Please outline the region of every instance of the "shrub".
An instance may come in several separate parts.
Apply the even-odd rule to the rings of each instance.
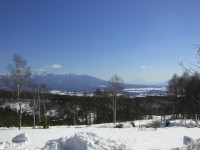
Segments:
[[[167,128],[170,124],[170,121],[166,121],[166,126]]]
[[[45,125],[43,125],[43,129],[49,129],[49,126]]]
[[[154,121],[152,121],[152,126],[155,130],[156,129],[160,127],[160,121],[156,120]]]
[[[133,126],[131,127],[135,127],[135,123],[136,122],[132,121],[129,123]]]
[[[155,120],[145,126],[148,128],[152,128],[156,129],[160,127],[160,122],[161,121]]]
[[[119,123],[119,124],[114,127],[116,128],[123,128],[125,126],[123,124]]]
[[[44,129],[48,129],[49,127],[43,120],[40,124],[43,128]]]

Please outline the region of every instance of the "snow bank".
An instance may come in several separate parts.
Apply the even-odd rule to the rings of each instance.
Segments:
[[[3,150],[4,149],[5,141],[0,141],[0,150]]]
[[[114,127],[114,123],[93,125],[88,126],[84,125],[80,126],[53,126],[48,129],[33,129],[30,127],[23,127],[19,132],[18,128],[0,128],[0,150],[148,150],[152,149],[169,150],[200,150],[200,143],[199,128],[189,128],[196,124],[190,120],[182,121],[179,120],[175,121],[170,121],[170,127],[165,127],[163,122],[163,127],[156,130],[150,128],[146,128],[143,130],[139,130],[139,126],[148,124],[152,122],[152,120],[143,120],[139,121],[134,121],[136,127],[133,127],[130,122],[126,122],[122,123],[125,127],[120,129]]]
[[[23,133],[21,134],[20,134],[16,136],[12,139],[12,143],[11,141],[6,141],[0,142],[0,150],[31,150],[30,146],[29,148],[30,141],[28,136],[24,133]]]
[[[18,144],[20,143],[13,143],[10,141],[5,141],[4,149],[2,150],[34,150],[28,146],[30,145],[28,145],[24,143]],[[35,150],[37,150],[36,148]]]
[[[187,136],[184,136],[183,141],[183,147],[181,148],[175,148],[170,150],[200,150],[200,138],[196,140],[193,139]]]
[[[13,141],[6,141],[0,142],[0,150],[31,150],[33,149],[29,147],[30,141],[28,136],[24,133],[20,134],[16,136],[11,140]]]
[[[20,134],[14,137],[12,140],[13,143],[30,143],[29,137],[24,133]]]
[[[126,150],[126,146],[123,144],[118,143],[118,142],[107,139],[102,138],[91,132],[85,132],[87,133],[79,132],[81,133],[76,133],[73,137],[69,138],[65,137],[66,138],[61,138],[54,140],[48,141],[45,146],[43,150],[98,150]]]
[[[40,147],[34,148],[29,147],[30,141],[28,137],[25,133],[17,135],[17,136],[12,139],[12,143],[11,141],[6,141],[0,142],[0,150],[125,150],[127,149],[125,145],[118,142],[103,138],[98,136],[94,133],[90,132],[77,132],[79,133],[75,133],[74,136],[70,137],[71,138],[66,137],[62,137],[58,139],[48,141],[44,147],[45,148],[38,148]]]

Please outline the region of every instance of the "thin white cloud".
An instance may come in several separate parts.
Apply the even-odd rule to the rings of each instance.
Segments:
[[[34,72],[37,73],[41,73],[46,72],[46,69],[40,68],[39,69],[35,69]]]
[[[142,65],[142,69],[146,69],[147,67],[148,66]]]
[[[44,69],[39,69],[36,71],[43,72],[46,70]]]
[[[56,64],[52,64],[54,65],[47,66],[47,67],[55,69],[59,69],[62,68],[62,65]]]

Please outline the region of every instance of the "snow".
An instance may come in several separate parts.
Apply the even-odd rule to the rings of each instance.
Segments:
[[[195,140],[189,137],[185,136],[184,135],[183,142],[183,147],[179,148],[175,148],[171,150],[199,150],[200,148],[200,139]]]
[[[200,150],[200,128],[195,127],[195,122],[189,119],[186,123],[192,126],[192,128],[183,127],[185,124],[185,122],[179,121],[171,121],[170,127],[162,127],[157,129],[151,128],[145,128],[145,127],[141,130],[139,129],[139,125],[145,125],[151,122],[153,120],[143,120],[139,121],[135,121],[136,128],[131,126],[130,122],[123,122],[124,128],[113,128],[116,126],[112,123],[93,125],[88,126],[84,125],[80,126],[53,126],[48,129],[39,129],[41,128],[33,129],[30,127],[23,127],[19,131],[17,127],[7,128],[0,128],[0,149],[11,150],[15,149],[18,150],[148,150],[152,149],[169,150]]]
[[[0,150],[4,149],[5,142],[4,141],[0,141]]]
[[[45,146],[44,149],[45,150],[53,149],[66,150],[104,150],[126,150],[126,146],[124,144],[120,144],[115,141],[109,140],[110,139],[105,139],[96,135],[95,133],[89,132],[83,133],[85,132],[81,132],[79,133],[74,133],[76,134],[72,137],[70,138],[64,137],[66,138],[61,138],[54,140],[48,141]]]
[[[2,105],[0,105],[0,107],[5,108],[7,107],[12,109],[15,110],[19,110],[19,104],[15,102],[7,102]],[[22,106],[22,112],[32,112],[32,108],[30,107],[30,103],[28,102],[24,102]]]
[[[167,90],[166,87],[146,87],[144,88],[126,88],[125,87],[124,92],[126,92],[130,94],[130,97],[141,97],[150,96],[161,95],[161,92],[164,96],[165,95]],[[50,90],[52,91],[48,91],[52,94],[65,95],[72,96],[76,95],[77,96],[84,96],[84,91],[75,92],[65,91],[64,92],[59,90]],[[88,91],[87,96],[92,97],[93,97],[93,93],[89,92]],[[122,94],[117,95],[119,96]],[[104,86],[99,86],[102,87]]]
[[[150,87],[148,88],[128,88],[124,89],[124,91],[129,92],[142,92],[155,91],[155,90],[160,91],[166,91],[166,87],[162,87],[154,88]]]
[[[53,90],[49,92],[52,94],[64,95],[68,95],[67,94],[66,92],[62,92],[58,90]]]
[[[65,95],[72,96],[76,95],[76,96],[80,97],[84,96],[84,93],[82,92],[66,92],[68,91],[63,92],[58,90],[53,90],[49,92],[52,94]],[[92,97],[93,97],[93,93],[88,93],[87,96]]]
[[[128,96],[133,98],[135,97],[139,97],[154,96],[165,96],[166,94],[166,87],[147,87],[145,88],[128,88],[124,89],[124,92],[126,92],[130,95]]]

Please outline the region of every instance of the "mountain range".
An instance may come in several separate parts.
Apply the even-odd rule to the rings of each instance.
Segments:
[[[79,92],[85,90],[89,92],[93,92],[94,90],[98,88],[103,89],[108,87],[108,81],[103,80],[92,76],[86,75],[79,75],[71,73],[69,74],[65,74],[59,75],[61,74],[46,73],[42,73],[44,74],[33,74],[31,77],[31,79],[34,83],[39,84],[47,84],[47,90],[56,90],[72,92]],[[154,87],[158,87],[158,85],[150,85],[132,84],[125,84],[125,88],[139,88]],[[0,88],[3,88],[3,85],[4,84],[0,83]]]
[[[107,81],[99,79],[98,78],[87,75],[80,75],[69,73],[71,74],[65,74],[61,75],[57,74],[50,73],[46,74],[35,74],[32,76],[32,80],[33,82],[38,84],[42,83],[47,84],[48,89],[51,90],[70,91],[81,91],[85,90],[90,91],[96,89],[97,87],[102,88],[107,86]]]

